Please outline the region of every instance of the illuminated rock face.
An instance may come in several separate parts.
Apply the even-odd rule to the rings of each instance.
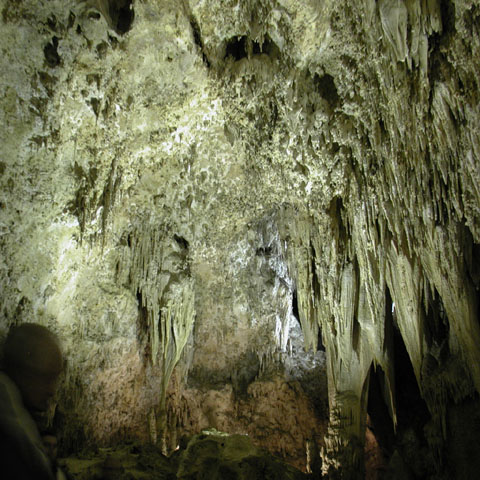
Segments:
[[[133,438],[168,443],[172,441],[172,416],[192,392],[235,391],[237,403],[253,397],[251,385],[279,377],[298,384],[311,403],[305,413],[321,404],[322,381],[309,392],[308,371],[328,372],[329,429],[322,451],[323,471],[349,478],[361,477],[367,412],[379,433],[377,437],[394,465],[407,465],[418,478],[466,478],[478,469],[478,393],[480,389],[480,325],[478,315],[480,220],[480,145],[479,138],[480,6],[478,1],[369,0],[364,2],[303,0],[67,1],[0,1],[1,68],[0,267],[2,327],[31,319],[52,327],[64,342],[68,363],[56,419],[64,432],[66,448]],[[320,337],[326,352],[306,353],[299,346],[298,321],[306,348],[315,351]],[[166,393],[176,365],[177,395]],[[305,432],[298,442],[310,442],[312,433]],[[423,463],[416,460],[415,452],[425,452]]]

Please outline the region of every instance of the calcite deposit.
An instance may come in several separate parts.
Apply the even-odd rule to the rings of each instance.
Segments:
[[[247,433],[260,444],[313,474],[348,479],[364,478],[367,412],[369,416],[367,454],[377,443],[387,478],[474,479],[479,470],[480,323],[479,318],[480,258],[480,1],[467,0],[0,0],[0,187],[0,326],[3,335],[11,325],[33,320],[51,328],[61,338],[67,362],[55,412],[50,416],[66,456],[85,448],[110,446],[130,440],[154,444],[169,454],[180,436],[208,426]],[[274,410],[281,404],[285,419]]]

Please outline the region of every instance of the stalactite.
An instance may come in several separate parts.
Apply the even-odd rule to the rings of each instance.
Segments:
[[[316,351],[317,347],[318,333],[318,306],[315,292],[317,288],[316,281],[317,283],[315,268],[314,264],[315,256],[310,243],[310,223],[308,218],[292,216],[295,220],[295,224],[287,227],[285,224],[283,228],[291,229],[291,234],[295,236],[295,242],[291,242],[286,253],[289,266],[291,270],[290,274],[296,286],[298,307],[304,338],[305,348]],[[285,212],[279,216],[282,223],[282,215],[285,215],[284,222],[286,218],[293,218]],[[284,231],[283,235],[288,235]]]
[[[162,383],[162,391],[161,395],[162,403],[161,409],[164,413],[165,407],[165,397],[168,384],[174,368],[180,359],[181,356],[192,331],[195,318],[194,301],[195,296],[192,282],[187,282],[181,289],[177,296],[172,300],[162,309],[160,322],[161,328],[161,351],[163,356],[162,363],[163,374]]]
[[[146,334],[149,340],[150,358],[153,365],[159,365],[162,373],[158,403],[158,411],[152,410],[148,419],[151,438],[160,438],[163,450],[167,453],[165,439],[167,425],[166,392],[173,370],[180,359],[192,331],[195,317],[194,301],[195,297],[193,282],[185,273],[186,259],[179,255],[176,240],[167,237],[165,229],[145,224],[126,234],[127,244],[120,253],[117,262],[117,281],[121,281],[122,277],[128,279],[132,292],[136,293],[140,303],[139,307],[146,310]]]

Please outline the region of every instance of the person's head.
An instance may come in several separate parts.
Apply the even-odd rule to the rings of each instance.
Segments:
[[[12,327],[9,332],[5,341],[4,352],[4,366],[6,372],[18,386],[25,404],[30,410],[42,412],[48,409],[49,403],[55,394],[58,381],[63,365],[62,355],[57,337],[45,327],[32,323],[26,323],[16,327]]]

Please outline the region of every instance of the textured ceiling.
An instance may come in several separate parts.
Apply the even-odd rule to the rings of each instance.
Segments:
[[[62,337],[69,360],[63,404],[83,412],[79,421],[105,439],[127,425],[145,425],[147,413],[164,430],[165,392],[175,363],[201,376],[234,371],[253,351],[259,360],[285,365],[296,351],[303,351],[292,333],[299,317],[307,349],[317,350],[319,332],[326,348],[331,427],[324,451],[324,470],[343,469],[346,478],[354,478],[361,462],[371,364],[382,367],[385,400],[394,423],[396,416],[394,329],[401,335],[430,416],[428,444],[442,456],[449,405],[480,391],[480,326],[478,318],[480,219],[480,105],[480,7],[478,1],[369,0],[364,2],[319,0],[183,0],[1,1],[1,40],[0,277],[2,326],[31,319],[51,326]],[[314,368],[318,358],[304,352],[292,369]]]

